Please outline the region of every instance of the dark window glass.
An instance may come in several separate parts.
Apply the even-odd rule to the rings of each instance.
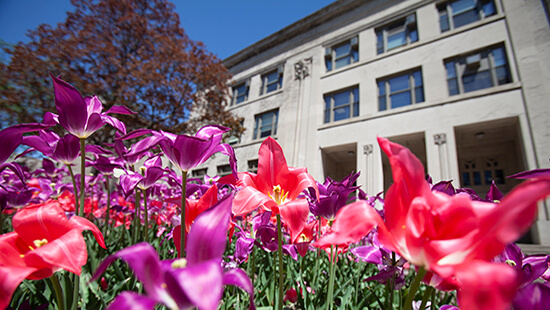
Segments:
[[[351,117],[359,116],[359,97],[358,86],[353,88],[324,96],[325,102],[324,123],[328,123],[332,121],[337,121],[347,119]]]

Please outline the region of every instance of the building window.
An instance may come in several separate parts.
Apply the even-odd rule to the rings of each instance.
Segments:
[[[260,95],[269,93],[277,90],[282,88],[283,74],[283,66],[280,66],[280,67],[261,76],[262,82],[262,86],[261,90]]]
[[[278,113],[278,109],[271,111],[265,113],[259,114],[255,116],[254,139],[258,139],[270,136],[275,136],[277,133]]]
[[[376,31],[377,41],[377,53],[381,54],[395,48],[409,44],[418,41],[418,34],[415,14],[412,14],[398,21],[377,29]]]
[[[258,159],[253,159],[255,160],[248,160],[248,172],[255,173],[257,173],[258,169]]]
[[[207,168],[203,168],[201,169],[196,169],[191,171],[191,174],[193,178],[200,178],[204,177],[207,173]]]
[[[230,164],[224,164],[226,165],[221,165],[217,166],[217,171],[219,176],[222,177],[228,175],[232,173],[232,170]]]
[[[501,44],[500,46],[490,48],[470,54],[445,61],[445,65],[447,73],[447,79],[449,95],[454,95],[474,91],[508,83],[512,81],[507,61],[506,53],[504,48]]]
[[[441,32],[443,32],[463,26],[487,17],[496,14],[496,9],[494,0],[457,0],[439,4],[437,7],[439,14]]]
[[[328,94],[324,96],[325,104],[324,123],[327,123],[347,119],[351,117],[355,117],[359,116],[359,89],[357,85],[352,88],[334,93]]]
[[[358,61],[358,37],[354,37],[350,39],[328,48],[326,48],[325,55],[325,62],[327,71],[340,68],[356,62]]]
[[[249,80],[246,80],[248,81],[236,85],[232,87],[232,94],[233,92],[232,98],[231,105],[235,105],[248,100],[249,86]]]
[[[422,77],[421,70],[416,70],[397,76],[395,76],[378,80],[379,106],[379,111],[383,111],[387,109],[392,109],[413,104],[414,103],[419,103],[424,102],[423,82]]]

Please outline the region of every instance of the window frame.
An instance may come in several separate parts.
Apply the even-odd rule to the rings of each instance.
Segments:
[[[416,13],[413,13],[405,17],[397,20],[375,29],[376,43],[376,50],[378,55],[385,53],[400,47],[409,45],[413,43],[418,42],[419,38],[419,34],[416,19]],[[405,43],[389,48],[388,45],[388,39],[392,30],[399,28],[400,26],[405,35]],[[416,38],[411,38],[411,34],[416,33]],[[396,32],[394,35],[402,32]]]
[[[279,108],[261,113],[255,115],[254,117],[255,121],[253,133],[253,140],[255,140],[277,135],[278,120],[279,112]],[[271,125],[270,134],[266,135],[267,136],[262,136],[261,128],[265,126],[262,116],[266,116],[271,115]]]
[[[359,116],[360,108],[360,104],[359,85],[354,85],[349,87],[328,93],[323,95],[324,106],[325,106],[323,115],[324,115],[323,123],[326,124],[337,122],[353,118]],[[343,105],[336,105],[335,97],[342,94],[348,92],[349,99],[347,104]],[[335,120],[335,116],[336,110],[340,109],[348,107],[349,109],[348,117],[342,118]],[[330,103],[326,101],[330,99]],[[327,117],[327,112],[328,114],[328,120]]]
[[[262,85],[260,91],[260,95],[264,95],[282,89],[283,83],[283,76],[284,66],[280,66],[276,68],[265,73],[261,75]],[[276,76],[276,79],[272,81],[269,80],[269,77],[273,75]],[[275,88],[270,90],[269,87],[273,85],[277,86]]]
[[[247,171],[251,173],[257,173],[258,169],[258,159],[252,159],[247,161]]]
[[[326,72],[330,72],[350,65],[359,62],[359,48],[358,37],[357,35],[345,40],[341,41],[326,48],[325,49],[325,66]],[[349,44],[349,49],[348,53],[338,56],[337,49],[347,46]],[[337,67],[338,61],[349,58],[349,63],[341,65]]]
[[[217,165],[217,175],[221,177],[228,175],[232,173],[231,165],[229,163],[227,164]]]
[[[507,84],[513,81],[505,45],[503,44],[499,44],[450,58],[444,60],[444,65],[446,72],[447,87],[450,96],[458,95]],[[491,86],[471,89],[467,90],[464,81],[464,77],[473,77],[478,75],[483,72],[488,72],[490,78]],[[503,64],[498,64],[495,60],[495,51],[500,50]],[[499,76],[499,69],[504,69],[505,76],[503,82],[501,82],[501,76]],[[448,71],[452,69],[452,73]]]
[[[233,86],[232,87],[232,93],[231,106],[237,105],[244,102],[248,101],[250,80],[248,78],[248,80],[238,83]],[[237,91],[242,87],[244,88],[244,92],[242,94]],[[242,101],[238,101],[240,96],[244,96]]]
[[[495,0],[471,0],[475,2],[475,4],[471,9],[464,10],[457,13],[453,13],[452,4],[461,1],[469,1],[467,0],[453,0],[436,4],[436,8],[438,12],[439,18],[440,29],[441,33],[453,30],[484,19],[497,14],[498,12],[497,6]],[[467,13],[475,9],[477,18],[475,21],[468,22],[458,26],[455,26],[455,17],[459,15]],[[489,14],[485,13],[485,5],[492,5],[493,13]],[[442,24],[444,19],[446,26],[445,29]]]
[[[191,170],[191,176],[194,178],[202,178],[207,175],[208,168],[206,167],[204,168],[199,168]]]
[[[376,80],[378,91],[378,110],[379,112],[391,110],[407,106],[411,106],[417,104],[425,102],[424,83],[424,79],[422,73],[422,69],[419,67],[385,77]],[[408,75],[408,87],[405,89],[400,89],[392,92],[391,81]],[[410,100],[408,104],[393,107],[392,100],[392,96],[407,93],[408,91]],[[418,72],[420,79],[420,85],[417,85],[417,79],[414,75]],[[417,91],[418,89],[422,92],[421,101],[419,101]],[[384,87],[382,93],[381,89],[381,83]],[[385,98],[383,103],[380,98]]]

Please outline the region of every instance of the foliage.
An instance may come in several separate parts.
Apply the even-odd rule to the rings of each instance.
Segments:
[[[40,122],[45,111],[55,111],[50,79],[45,79],[50,73],[70,81],[85,95],[98,95],[108,109],[113,105],[124,105],[138,114],[121,117],[131,130],[141,128],[182,133],[194,132],[203,125],[215,123],[232,128],[238,133],[243,131],[240,120],[225,109],[228,82],[231,76],[218,58],[206,50],[202,43],[191,40],[180,26],[179,17],[174,11],[174,5],[165,0],[72,0],[75,10],[68,13],[66,21],[53,27],[43,24],[28,34],[32,41],[5,48],[5,52],[12,58],[8,63],[0,64],[0,123],[3,127],[17,123]],[[112,137],[112,133],[104,132],[92,138],[97,142]]]

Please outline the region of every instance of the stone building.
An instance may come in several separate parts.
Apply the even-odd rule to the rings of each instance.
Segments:
[[[368,194],[376,194],[391,185],[390,165],[375,141],[379,135],[408,147],[424,164],[426,171],[435,181],[453,179],[453,186],[473,188],[483,198],[493,180],[505,194],[519,182],[505,177],[523,170],[549,167],[550,148],[550,35],[547,2],[543,0],[460,0],[444,1],[422,0],[391,1],[373,0],[340,0],[302,19],[225,59],[224,63],[234,76],[230,110],[244,118],[245,134],[230,139],[237,154],[239,171],[256,171],[258,147],[267,136],[274,136],[284,149],[289,166],[304,167],[321,183],[327,176],[339,180],[354,170],[362,172],[358,182]],[[549,208],[541,204],[538,220],[523,241],[550,245]],[[229,169],[226,156],[219,156],[191,172],[192,176],[226,174]]]

